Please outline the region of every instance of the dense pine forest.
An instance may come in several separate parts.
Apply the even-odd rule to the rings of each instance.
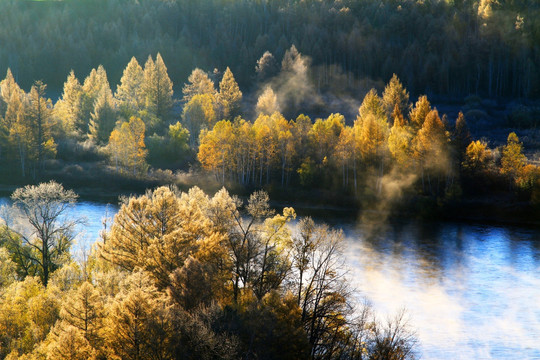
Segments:
[[[351,93],[356,95],[366,81],[387,81],[395,72],[413,94],[442,95],[462,98],[473,93],[484,97],[535,98],[540,97],[539,3],[533,0],[429,0],[423,1],[373,0],[250,0],[246,1],[214,0],[132,0],[25,1],[7,0],[0,3],[0,44],[0,71],[11,68],[18,82],[27,90],[34,80],[41,79],[53,89],[61,88],[63,78],[72,68],[79,77],[101,64],[109,71],[111,83],[118,83],[125,65],[133,55],[141,62],[149,55],[160,52],[170,68],[171,78],[175,84],[182,84],[195,67],[207,70],[231,68],[243,89],[254,87],[255,64],[267,50],[280,60],[292,44],[311,59],[314,80],[317,90],[332,89],[336,94]]]

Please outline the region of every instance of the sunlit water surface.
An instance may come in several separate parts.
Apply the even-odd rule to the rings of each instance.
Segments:
[[[347,246],[346,255],[354,284],[371,302],[379,314],[392,314],[406,307],[421,344],[422,359],[540,359],[540,231],[521,228],[449,223],[437,224],[423,224],[415,222],[403,222],[373,230],[346,224],[342,226],[346,234]]]
[[[516,227],[452,223],[426,224],[408,221],[398,222],[374,229],[361,226],[352,221],[343,223],[334,218],[331,222],[333,226],[342,228],[346,236],[346,258],[352,285],[359,290],[360,296],[368,299],[380,317],[391,316],[403,308],[407,309],[411,326],[415,329],[420,342],[419,352],[422,359],[540,359],[540,231]],[[112,217],[117,210],[118,206],[87,202],[79,202],[69,215],[84,216],[87,222],[77,229],[82,232],[73,248],[74,256],[80,256],[81,252],[89,249],[103,228],[103,217]]]

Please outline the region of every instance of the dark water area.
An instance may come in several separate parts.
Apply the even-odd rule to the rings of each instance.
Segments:
[[[420,341],[419,353],[423,359],[540,359],[540,229],[477,223],[460,223],[454,222],[430,223],[408,220],[394,220],[383,226],[367,226],[356,221],[357,215],[350,212],[330,211],[331,217],[325,218],[323,209],[314,209],[313,215],[315,219],[343,229],[346,239],[345,256],[351,284],[358,290],[358,300],[368,299],[381,319],[392,315],[405,308]],[[103,218],[109,217],[108,225],[118,209],[116,202],[111,204],[82,201],[75,206],[70,215],[86,217],[86,224],[78,229],[81,233],[72,251],[76,258],[84,250],[88,251],[104,227]],[[299,212],[305,216],[310,213],[308,208]],[[0,203],[8,202],[4,197]]]

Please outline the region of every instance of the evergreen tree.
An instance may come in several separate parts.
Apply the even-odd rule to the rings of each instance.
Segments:
[[[427,115],[431,112],[431,106],[427,98],[428,97],[424,95],[420,96],[414,107],[410,110],[409,116],[411,124],[417,131],[422,127]]]
[[[165,122],[169,120],[173,104],[173,85],[168,75],[166,66],[160,54],[158,52],[155,63],[150,55],[145,65],[144,73],[143,90],[145,98],[145,107],[148,112],[157,118],[158,124],[146,123],[149,128],[155,125],[160,126]]]
[[[385,88],[382,97],[382,101],[386,114],[389,119],[394,109],[395,105],[398,105],[399,109],[402,114],[406,114],[409,110],[409,95],[407,91],[403,86],[398,78],[395,73]]]
[[[54,115],[61,123],[66,132],[75,131],[76,125],[80,123],[82,115],[82,100],[83,92],[82,87],[79,81],[76,77],[72,69],[64,85],[62,97],[57,102],[54,107]]]
[[[110,93],[106,91],[103,91],[96,100],[89,124],[89,138],[93,140],[97,144],[101,145],[106,144],[109,139],[109,137],[115,126],[116,122],[116,112],[114,104],[114,99]]]
[[[144,71],[137,61],[135,57],[132,57],[130,61],[124,70],[115,94],[115,97],[119,104],[119,105],[124,107],[135,113],[143,108],[145,104],[144,94],[143,90],[144,78]]]
[[[83,90],[82,105],[82,115],[79,121],[76,125],[76,130],[81,134],[87,134],[89,131],[89,123],[92,112],[96,111],[94,109],[96,101],[101,94],[107,93],[107,96],[112,96],[112,92],[108,81],[106,72],[103,66],[99,65],[97,70],[93,68],[89,76],[84,81],[82,89]]]
[[[463,161],[465,153],[468,147],[472,140],[465,118],[462,112],[460,111],[457,118],[453,135],[453,144],[458,155],[458,160],[460,164]]]
[[[27,113],[28,121],[31,125],[32,132],[31,137],[34,142],[30,158],[36,161],[39,173],[43,170],[45,157],[56,153],[56,145],[51,134],[52,123],[51,120],[52,108],[51,101],[45,98],[46,85],[38,80],[32,87],[28,97],[28,104]]]
[[[5,79],[0,82],[0,116],[4,116],[7,109],[7,104],[10,100],[13,94],[18,93],[18,94],[22,91],[16,82],[9,67],[7,70]]]
[[[265,51],[265,52],[257,62],[256,68],[257,78],[258,82],[262,82],[276,75],[278,71],[278,67],[275,59],[273,55],[269,51]]]
[[[520,142],[518,137],[515,132],[511,132],[508,136],[507,140],[507,144],[503,148],[501,162],[501,173],[507,176],[512,181],[516,179],[526,164],[526,158],[522,151],[523,144]]]
[[[383,105],[382,99],[378,95],[376,89],[371,89],[365,96],[361,105],[359,109],[359,118],[362,119],[366,117],[371,114],[377,118],[385,117],[385,111]]]
[[[223,118],[230,119],[234,118],[238,113],[240,107],[240,103],[242,99],[242,93],[239,88],[237,83],[234,78],[233,73],[228,66],[219,85],[220,90],[218,95],[223,111]]]

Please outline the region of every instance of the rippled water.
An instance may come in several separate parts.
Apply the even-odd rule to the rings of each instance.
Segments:
[[[362,296],[367,298],[381,316],[391,315],[403,308],[407,309],[411,324],[416,330],[421,344],[420,353],[423,359],[540,359],[540,230],[516,227],[452,223],[430,224],[409,221],[399,222],[376,229],[360,226],[352,222],[340,222],[333,218],[332,225],[343,228],[346,236],[346,258],[352,282]],[[108,214],[112,216],[117,210],[117,206],[80,201],[70,215],[87,217],[87,223],[79,228],[84,232],[73,249],[75,255],[83,249],[88,249],[97,238],[103,227],[102,219]]]

